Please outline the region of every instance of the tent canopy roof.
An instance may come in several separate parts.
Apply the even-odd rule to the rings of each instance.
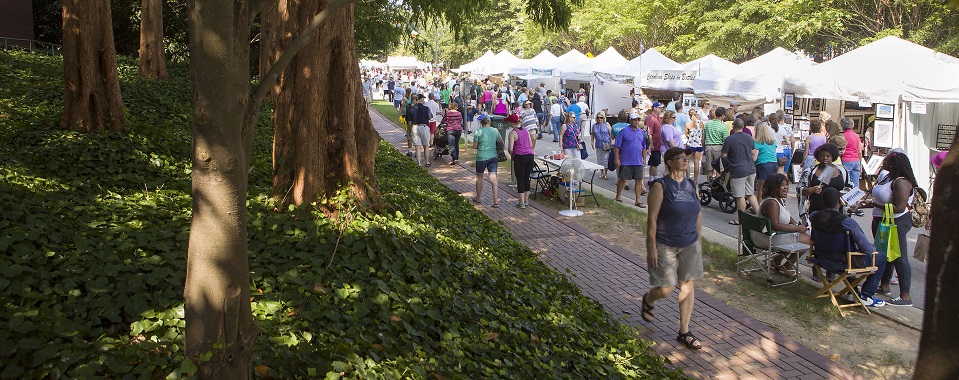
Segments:
[[[901,95],[902,100],[932,102],[959,102],[959,59],[893,36],[889,36],[853,50],[828,61],[787,77],[787,90],[801,97],[815,97],[853,101],[862,99],[875,103],[897,103]]]

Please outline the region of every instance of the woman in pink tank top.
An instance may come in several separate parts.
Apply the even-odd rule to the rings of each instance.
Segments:
[[[513,162],[513,169],[516,177],[517,183],[518,202],[516,207],[525,209],[528,205],[528,199],[530,187],[530,176],[532,172],[534,164],[534,150],[536,139],[532,138],[528,130],[521,127],[519,117],[515,114],[511,114],[504,120],[510,125],[511,129],[508,135],[507,147]]]

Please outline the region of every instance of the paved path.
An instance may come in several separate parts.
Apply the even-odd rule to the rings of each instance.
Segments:
[[[518,240],[537,252],[545,263],[557,272],[563,274],[569,269],[574,275],[569,278],[582,289],[584,294],[600,302],[614,315],[639,328],[643,338],[655,342],[654,349],[692,377],[706,379],[839,379],[859,378],[855,374],[792,339],[701,291],[696,291],[696,306],[692,317],[691,330],[703,341],[704,349],[700,351],[688,350],[675,340],[678,326],[678,311],[675,292],[670,298],[657,303],[655,323],[645,323],[641,318],[641,297],[649,288],[645,259],[592,233],[573,221],[533,201],[529,209],[514,208],[515,193],[505,185],[500,186],[500,208],[491,208],[491,185],[486,181],[483,204],[476,206],[490,218],[502,221]],[[448,157],[439,159],[429,170],[439,181],[466,197],[472,197],[474,190],[474,170],[465,163],[447,166]],[[405,151],[404,131],[376,112],[371,112],[371,118],[382,138]]]

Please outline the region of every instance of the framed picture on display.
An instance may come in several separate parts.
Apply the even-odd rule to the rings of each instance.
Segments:
[[[875,147],[890,148],[892,147],[893,127],[893,121],[889,120],[875,120],[874,125],[874,137],[873,144]]]
[[[873,154],[870,158],[866,164],[863,168],[863,172],[869,175],[878,175],[879,171],[880,171],[882,162],[885,157],[877,154]]]
[[[818,98],[815,98],[810,100],[810,110],[808,110],[812,113],[817,113],[821,111],[822,111],[822,99]]]
[[[784,124],[793,125],[793,115],[785,112],[783,122]]]
[[[875,113],[877,118],[881,118],[890,119],[894,118],[894,105],[890,104],[876,104],[876,111]]]
[[[784,97],[784,110],[789,110],[789,111],[793,110],[794,106],[795,99],[795,95],[790,93],[786,93]]]

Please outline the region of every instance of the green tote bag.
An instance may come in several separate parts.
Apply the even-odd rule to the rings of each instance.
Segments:
[[[892,204],[885,204],[883,218],[875,236],[875,245],[878,252],[885,252],[887,256],[887,262],[891,262],[901,257],[900,245],[899,243],[897,227],[895,223],[894,213]]]

